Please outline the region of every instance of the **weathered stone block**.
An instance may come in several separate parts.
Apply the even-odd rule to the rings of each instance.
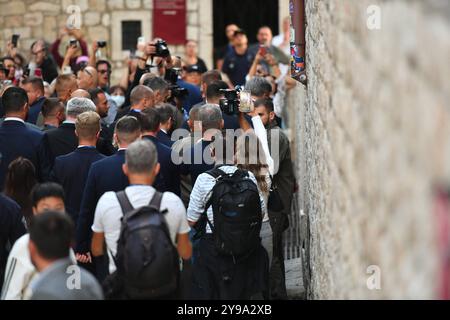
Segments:
[[[12,2],[8,2],[0,4],[0,11],[3,15],[7,16],[8,15],[18,15],[25,14],[26,10],[25,3],[22,1],[10,1]]]
[[[5,22],[6,26],[11,27],[21,27],[24,23],[24,17],[21,15],[16,15],[12,16],[9,16],[5,17]]]
[[[107,2],[109,10],[118,9],[123,9],[124,7],[124,0],[108,0]]]
[[[137,9],[141,7],[141,1],[139,0],[126,0],[126,7],[130,9]]]
[[[84,18],[83,21],[86,26],[93,26],[99,24],[101,21],[101,17],[99,12],[93,11],[89,11],[84,14]]]
[[[29,13],[25,14],[24,18],[24,22],[26,26],[38,26],[42,24],[44,19],[44,16],[42,12],[31,12],[33,13]]]

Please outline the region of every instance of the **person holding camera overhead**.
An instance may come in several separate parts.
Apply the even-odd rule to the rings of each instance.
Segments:
[[[248,39],[244,30],[239,29],[234,32],[233,41],[233,51],[230,52],[225,56],[222,71],[227,75],[234,86],[244,85],[246,81],[246,77],[254,59],[255,54],[250,51],[248,47]]]
[[[63,70],[64,62],[65,59],[68,59],[67,66],[70,66],[72,70],[76,70],[76,62],[78,57],[83,56],[88,56],[88,51],[86,42],[83,38],[83,36],[80,29],[72,29],[65,27],[61,29],[57,39],[53,43],[50,48],[50,51],[53,56],[59,67]],[[65,57],[61,56],[59,52],[59,47],[63,38],[67,36],[71,37],[69,43],[66,48],[66,52]]]

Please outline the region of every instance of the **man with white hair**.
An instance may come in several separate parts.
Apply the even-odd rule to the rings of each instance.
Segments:
[[[59,156],[71,153],[78,147],[78,139],[75,133],[75,122],[78,115],[84,112],[91,111],[95,112],[96,110],[95,104],[89,99],[85,98],[73,98],[68,101],[66,108],[66,120],[57,128],[49,130],[45,133],[48,142],[52,160]]]

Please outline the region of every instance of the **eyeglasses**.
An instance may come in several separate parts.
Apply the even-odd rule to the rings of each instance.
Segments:
[[[98,70],[97,69],[98,73],[103,74],[109,74],[110,72],[110,70]]]

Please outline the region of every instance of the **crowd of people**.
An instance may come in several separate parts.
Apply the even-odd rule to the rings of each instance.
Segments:
[[[289,140],[282,130],[286,93],[294,82],[289,77],[289,23],[284,33],[274,38],[269,27],[261,27],[257,35],[258,43],[249,46],[246,32],[234,24],[225,27],[229,44],[217,51],[216,69],[210,69],[198,55],[197,43],[191,40],[186,43],[184,57],[173,56],[160,38],[137,46],[136,54],[128,59],[126,69],[119,83],[111,84],[112,64],[100,53],[104,44],[95,40],[89,48],[80,30],[64,28],[53,45],[39,39],[31,45],[29,62],[12,42],[8,43],[5,56],[0,59],[0,276],[1,299],[286,299],[282,234],[287,229],[295,185]],[[229,99],[237,85],[251,94],[252,110],[241,111],[239,98]],[[69,37],[64,54],[60,54],[60,47]]]

